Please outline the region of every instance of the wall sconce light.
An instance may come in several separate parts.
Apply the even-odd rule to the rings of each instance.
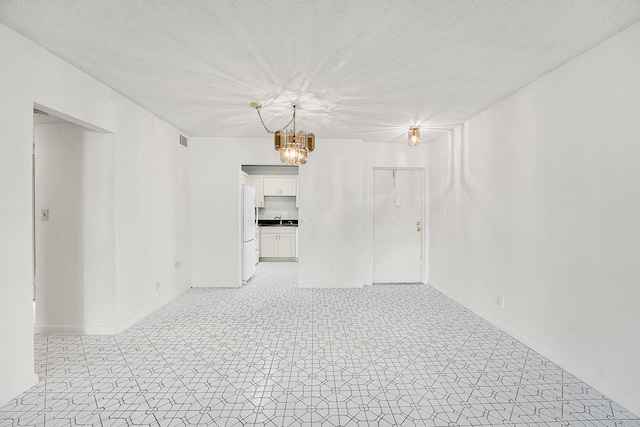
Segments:
[[[420,143],[420,127],[416,126],[412,126],[409,128],[408,135],[408,141],[410,146],[418,146]]]

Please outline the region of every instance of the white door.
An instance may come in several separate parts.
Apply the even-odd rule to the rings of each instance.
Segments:
[[[373,169],[373,193],[372,197],[373,225],[373,283],[422,283],[424,222],[423,218],[424,196],[424,171],[420,169]]]

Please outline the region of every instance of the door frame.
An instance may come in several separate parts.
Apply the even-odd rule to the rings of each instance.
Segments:
[[[423,191],[422,206],[423,229],[421,251],[422,249],[421,272],[421,282],[426,285],[428,281],[428,276],[429,236],[428,201],[428,176],[426,167],[413,167],[373,166],[369,170],[368,207],[369,245],[369,257],[367,277],[366,285],[373,285],[373,220],[374,208],[373,204],[374,198],[374,185],[373,187],[374,173],[377,170],[395,170],[422,171],[422,176]]]

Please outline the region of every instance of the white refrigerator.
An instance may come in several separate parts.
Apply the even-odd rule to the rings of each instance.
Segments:
[[[246,284],[255,273],[256,230],[255,207],[255,189],[251,186],[244,184],[241,187],[241,198],[242,204],[241,208],[242,246],[242,284]]]

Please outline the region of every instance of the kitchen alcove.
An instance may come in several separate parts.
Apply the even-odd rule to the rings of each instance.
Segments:
[[[241,170],[241,183],[252,186],[255,191],[256,222],[258,226],[256,230],[256,263],[261,262],[289,262],[298,260],[297,242],[298,232],[297,226],[298,222],[298,166],[280,165],[242,165]]]

